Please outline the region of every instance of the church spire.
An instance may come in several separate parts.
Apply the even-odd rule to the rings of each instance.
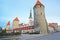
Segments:
[[[30,14],[29,18],[32,18],[32,14],[30,9]]]
[[[33,24],[32,15],[32,11],[30,9],[29,21],[29,26],[32,26]]]

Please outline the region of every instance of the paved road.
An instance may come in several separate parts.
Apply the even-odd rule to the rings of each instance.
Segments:
[[[0,40],[27,40],[32,39],[39,36],[43,36],[44,35],[36,34],[38,35],[32,34],[34,35],[25,34],[21,34],[23,35],[11,36],[10,36],[6,38],[0,38]]]
[[[26,34],[22,35],[15,36],[4,38],[0,38],[0,40],[60,40],[60,31],[59,33],[55,33],[47,35],[44,36],[39,34],[37,35],[29,35],[27,34],[25,35]]]

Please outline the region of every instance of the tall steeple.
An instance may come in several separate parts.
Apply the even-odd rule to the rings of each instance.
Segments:
[[[30,9],[30,11],[29,22],[29,26],[32,26],[33,25],[32,14]]]
[[[29,18],[32,18],[32,14],[30,9],[30,14]]]

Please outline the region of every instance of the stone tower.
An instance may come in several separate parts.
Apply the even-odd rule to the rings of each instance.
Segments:
[[[33,26],[32,14],[30,9],[30,11],[29,22],[29,26]]]
[[[16,17],[13,21],[13,25],[12,28],[13,26],[12,30],[13,29],[19,28],[19,19]]]
[[[9,20],[6,26],[6,30],[9,30],[10,28],[10,22]]]
[[[41,34],[48,34],[48,27],[47,22],[45,16],[45,12],[44,8],[45,8],[43,4],[38,0],[37,1],[33,8],[34,12],[34,21],[35,31],[37,31]]]

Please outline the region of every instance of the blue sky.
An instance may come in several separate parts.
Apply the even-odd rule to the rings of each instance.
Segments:
[[[20,23],[28,23],[28,19],[30,11],[31,8],[32,12],[33,15],[33,7],[35,4],[37,0],[0,0],[0,27],[6,27],[7,22],[10,21],[12,26],[13,19],[16,17],[18,17],[20,21]],[[46,18],[48,23],[52,22],[56,23],[56,21],[59,25],[60,23],[60,0],[40,0],[41,2],[45,7],[45,12]]]

